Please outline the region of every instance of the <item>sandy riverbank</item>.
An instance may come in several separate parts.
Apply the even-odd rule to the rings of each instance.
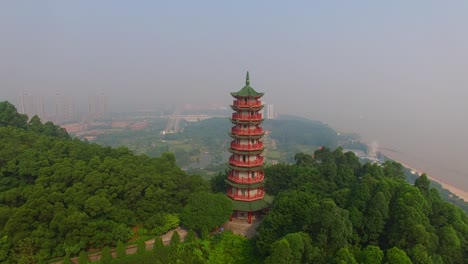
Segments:
[[[468,192],[454,186],[442,180],[430,175],[426,173],[427,177],[431,180],[436,182],[442,185],[443,188],[448,190],[462,199],[466,202],[468,202]],[[396,159],[394,159],[385,154],[387,157],[398,162],[404,166],[405,167],[415,172],[420,175],[425,172],[424,171],[413,167],[407,164]]]
[[[466,202],[468,202],[468,192],[467,192],[456,187],[447,183],[442,181],[442,180],[432,177],[428,175],[428,177],[429,179],[434,181],[437,182],[442,185],[443,188],[448,190],[462,199]]]

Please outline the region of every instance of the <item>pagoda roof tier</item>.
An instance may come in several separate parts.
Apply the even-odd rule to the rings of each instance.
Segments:
[[[263,136],[265,132],[263,130],[261,127],[256,128],[252,129],[246,129],[235,127],[234,126],[231,130],[231,134],[241,136],[259,136],[257,135]]]
[[[228,133],[230,137],[234,138],[245,139],[258,139],[264,136],[265,132],[261,133],[263,134],[251,135],[240,135],[234,134],[230,132]]]
[[[231,169],[239,171],[257,171],[263,169],[263,164],[259,166],[253,167],[240,167],[230,163],[230,164],[227,166]]]
[[[251,189],[264,186],[264,181],[256,183],[250,184],[243,184],[234,182],[227,179],[226,178],[225,183],[226,183],[231,186],[242,189],[246,189],[250,188]]]
[[[233,141],[232,143],[231,141],[230,147],[231,149],[241,151],[253,151],[262,150],[264,149],[264,145],[263,142],[261,142],[257,144],[240,144]]]
[[[264,118],[255,120],[242,120],[230,118],[230,121],[234,124],[254,124],[254,125],[262,123],[264,120]]]
[[[234,210],[243,211],[258,211],[269,207],[272,205],[273,199],[275,197],[265,194],[263,198],[258,200],[252,201],[244,201],[232,200]]]
[[[256,183],[261,182],[265,179],[264,174],[264,172],[260,172],[259,174],[260,175],[253,178],[251,177],[242,177],[242,178],[234,176],[233,172],[231,171],[226,178],[233,182],[241,184],[252,184]]]
[[[235,160],[232,156],[229,160],[229,163],[235,166],[242,167],[254,167],[263,165],[264,159],[263,157],[260,157],[253,161],[249,161]]]
[[[254,114],[247,114],[233,113],[231,119],[239,121],[260,121],[264,119],[261,114],[258,113]]]
[[[242,155],[246,155],[244,154],[251,155],[256,155],[261,154],[264,150],[264,148],[263,148],[259,150],[240,150],[229,148],[227,149],[232,153]]]
[[[244,168],[240,169],[235,169],[238,168],[234,166],[230,166],[230,168],[235,170],[245,172],[245,171],[254,172],[259,172],[263,173],[263,168],[262,166],[249,168],[245,169]]]
[[[263,106],[262,102],[259,100],[246,100],[248,101],[242,100],[234,100],[232,106],[238,107],[241,108],[246,108],[259,107]]]
[[[231,109],[235,110],[233,111],[250,110],[259,111],[263,109],[264,107],[264,105],[256,106],[242,106],[230,105]]]
[[[265,93],[260,93],[256,91],[250,85],[250,81],[249,74],[247,71],[246,80],[246,84],[240,91],[236,92],[231,92],[231,95],[236,98],[259,98],[263,96],[264,94]]]

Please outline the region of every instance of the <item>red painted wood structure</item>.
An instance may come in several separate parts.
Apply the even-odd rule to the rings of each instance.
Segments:
[[[264,186],[265,176],[263,169],[264,161],[262,154],[264,150],[264,145],[262,139],[265,133],[260,125],[264,120],[260,111],[264,108],[260,99],[264,94],[255,91],[250,85],[249,73],[247,71],[246,84],[240,91],[230,93],[235,99],[230,107],[235,111],[232,115],[231,121],[234,125],[231,130],[230,135],[233,139],[230,145],[229,150],[232,154],[229,160],[229,168],[230,168],[226,182],[228,186],[227,191],[227,196],[232,199],[234,208],[231,218],[239,218],[246,219],[250,224],[253,217],[257,218],[260,214],[265,212],[271,204],[272,197],[265,194]]]

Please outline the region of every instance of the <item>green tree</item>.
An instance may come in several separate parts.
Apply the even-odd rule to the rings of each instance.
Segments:
[[[113,259],[112,257],[110,248],[106,246],[102,249],[101,254],[100,262],[103,264],[108,264],[112,263]]]
[[[78,258],[78,263],[81,264],[87,264],[89,262],[88,259],[88,255],[85,251],[81,251]]]
[[[463,263],[462,242],[458,236],[456,230],[450,224],[440,229],[439,234],[440,232],[439,239],[439,248],[438,250],[440,253],[445,264],[446,263]],[[459,223],[453,223],[456,224],[461,224]],[[468,227],[468,225],[464,226]],[[468,232],[465,233],[468,234]]]
[[[314,164],[315,161],[312,155],[304,153],[298,153],[294,156],[295,162],[296,160],[296,165],[303,166],[309,166],[313,164]]]
[[[140,238],[137,242],[137,254],[144,254],[146,251],[146,245],[145,240]]]
[[[161,250],[164,246],[162,238],[159,236],[155,237],[154,245],[153,250],[153,251],[157,252]]]
[[[389,216],[389,204],[382,192],[378,192],[373,198],[369,200],[368,205],[367,212],[364,219],[364,227],[366,235],[364,238],[370,242],[374,244],[378,244],[378,239],[384,229],[387,220]]]
[[[410,251],[410,256],[413,263],[418,264],[432,264],[434,263],[431,257],[424,246],[420,244],[416,244]]]
[[[211,250],[209,250],[209,254],[208,259],[206,262],[207,264],[226,263],[255,263],[255,257],[254,252],[248,239],[239,235],[236,235],[229,231],[227,231],[220,233],[216,234],[211,241],[212,243]],[[198,262],[205,263],[201,258],[195,258]]]
[[[214,176],[210,179],[211,188],[213,192],[217,193],[218,192],[224,193],[225,192],[227,187],[225,182],[226,178],[226,172],[224,173],[219,172],[219,173]]]
[[[404,251],[396,247],[394,247],[392,248],[387,250],[386,253],[386,264],[412,264],[411,260],[410,259]]]
[[[361,253],[361,263],[366,264],[375,264],[382,263],[382,262],[384,255],[383,251],[377,246],[372,245],[368,245]]]
[[[264,263],[267,264],[288,264],[293,263],[293,257],[290,246],[287,240],[285,239],[280,239],[272,244],[271,247],[271,255],[270,255],[266,258]]]
[[[73,264],[73,262],[71,260],[69,255],[67,253],[62,262],[62,264]]]
[[[10,251],[11,245],[11,243],[8,237],[9,236],[4,236],[0,238],[0,263],[2,263],[7,260]]]
[[[120,241],[118,241],[117,244],[116,251],[116,255],[118,259],[123,259],[126,255],[126,249],[124,244]]]
[[[187,204],[183,210],[180,218],[183,225],[195,230],[200,230],[203,228],[210,230],[224,223],[228,219],[232,212],[232,204],[231,200],[221,193],[215,194],[204,192],[201,192],[191,195]]]
[[[387,161],[383,164],[383,168],[385,176],[404,180],[405,178],[403,167],[400,163],[393,161]]]
[[[316,236],[319,242],[323,247],[326,254],[334,254],[339,249],[346,246],[352,235],[352,225],[349,219],[349,215],[347,211],[336,206],[333,200],[326,198],[320,202],[320,208],[318,212],[318,217],[314,221],[318,220],[317,225],[312,225],[312,233],[319,232]]]
[[[5,102],[0,102],[0,126],[11,126],[19,128],[26,128],[27,124],[28,117],[26,115],[18,113],[15,106],[7,101],[3,101]]]
[[[313,247],[312,241],[309,235],[303,232],[298,232],[294,233],[290,233],[283,237],[288,241],[290,246],[291,252],[293,258],[291,263],[312,263],[317,257],[319,253],[317,248]]]
[[[415,180],[415,184],[414,184],[420,191],[423,195],[427,196],[429,195],[430,187],[430,182],[426,174],[424,172],[422,175]]]
[[[192,230],[190,229],[187,234],[185,238],[185,242],[191,243],[195,241],[196,239],[196,233]]]
[[[210,234],[207,227],[202,227],[201,229],[200,236],[202,240],[208,240],[210,236]]]
[[[334,258],[334,262],[337,264],[357,264],[357,261],[356,261],[354,256],[349,250],[347,247],[344,247],[337,251]]]
[[[172,235],[171,238],[170,245],[174,247],[176,247],[181,243],[181,239],[179,233],[175,230]]]

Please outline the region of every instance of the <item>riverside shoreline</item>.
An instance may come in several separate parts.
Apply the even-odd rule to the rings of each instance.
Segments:
[[[445,181],[430,175],[426,173],[427,177],[432,181],[439,183],[443,188],[448,190],[462,199],[466,202],[468,202],[468,192],[461,189],[452,185],[449,183],[445,182]],[[420,175],[425,172],[422,170],[416,168],[397,159],[391,158],[393,157],[386,155],[388,154],[384,154],[386,157],[399,163],[403,165],[403,166]]]

